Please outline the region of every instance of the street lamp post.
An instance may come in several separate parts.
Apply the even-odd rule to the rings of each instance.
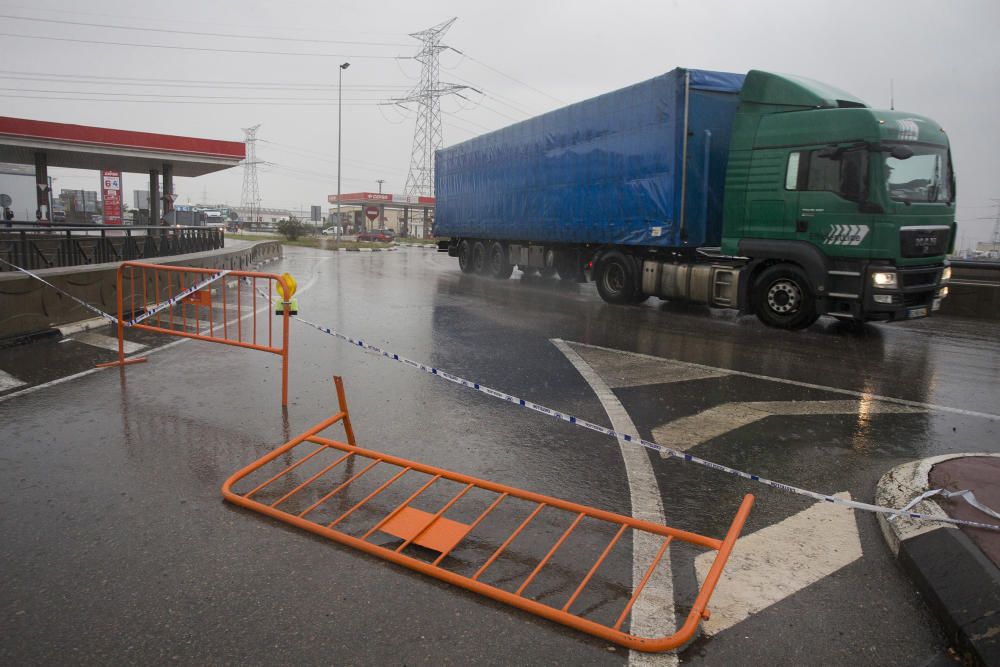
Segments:
[[[340,241],[342,227],[341,212],[341,204],[340,200],[341,194],[341,130],[342,124],[341,120],[342,112],[342,73],[350,66],[350,62],[345,62],[339,66],[338,79],[338,122],[337,165],[337,205],[336,209],[337,227],[337,240]]]

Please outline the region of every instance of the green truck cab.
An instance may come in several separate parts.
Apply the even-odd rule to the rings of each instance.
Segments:
[[[748,259],[739,280],[741,309],[755,312],[765,323],[784,328],[803,328],[823,314],[856,320],[895,320],[926,316],[939,307],[951,274],[944,257],[953,249],[955,233],[955,186],[947,134],[930,118],[902,112],[875,110],[847,93],[807,79],[754,71],[747,74],[734,122],[726,177],[721,254]]]

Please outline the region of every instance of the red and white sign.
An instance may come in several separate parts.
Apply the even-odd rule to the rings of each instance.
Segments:
[[[110,170],[102,170],[102,179],[103,222],[107,225],[122,225],[122,201],[121,172]]]
[[[379,209],[374,206],[370,206],[365,209],[366,216],[370,221],[374,221],[379,215]]]

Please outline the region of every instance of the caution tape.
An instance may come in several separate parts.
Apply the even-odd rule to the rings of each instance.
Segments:
[[[840,498],[803,489],[707,460],[642,438],[633,434],[622,433],[586,420],[460,377],[442,370],[385,350],[375,345],[353,338],[331,328],[307,320],[295,315],[293,319],[324,333],[362,349],[375,353],[445,380],[492,397],[613,438],[638,445],[683,461],[693,463],[750,481],[756,482],[781,491],[859,510],[924,521],[933,521],[996,531],[1000,531],[1000,525],[991,524],[931,515],[910,511],[912,504],[902,509],[892,508]]]
[[[132,326],[141,322],[170,307],[190,295],[200,290],[230,273],[230,270],[222,270],[210,276],[204,280],[190,287],[162,302],[146,310],[143,314],[123,324],[128,327]]]
[[[15,269],[48,286],[69,298],[86,309],[114,323],[118,323],[118,317],[107,313],[58,287],[36,274],[28,270],[18,266],[0,258],[0,262]]]
[[[145,310],[143,314],[122,324],[127,327],[134,326],[177,303],[184,298],[222,278],[230,272],[229,270],[222,270],[210,276],[204,280],[159,303],[152,307]],[[0,262],[44,284],[88,310],[116,325],[119,321],[116,316],[108,313],[90,304],[46,280],[37,274],[0,258]]]

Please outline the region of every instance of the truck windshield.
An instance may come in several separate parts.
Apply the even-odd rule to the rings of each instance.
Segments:
[[[907,203],[951,203],[953,199],[950,163],[947,147],[915,144],[906,144],[913,152],[912,156],[904,160],[894,158],[885,152],[886,187],[891,200]]]

